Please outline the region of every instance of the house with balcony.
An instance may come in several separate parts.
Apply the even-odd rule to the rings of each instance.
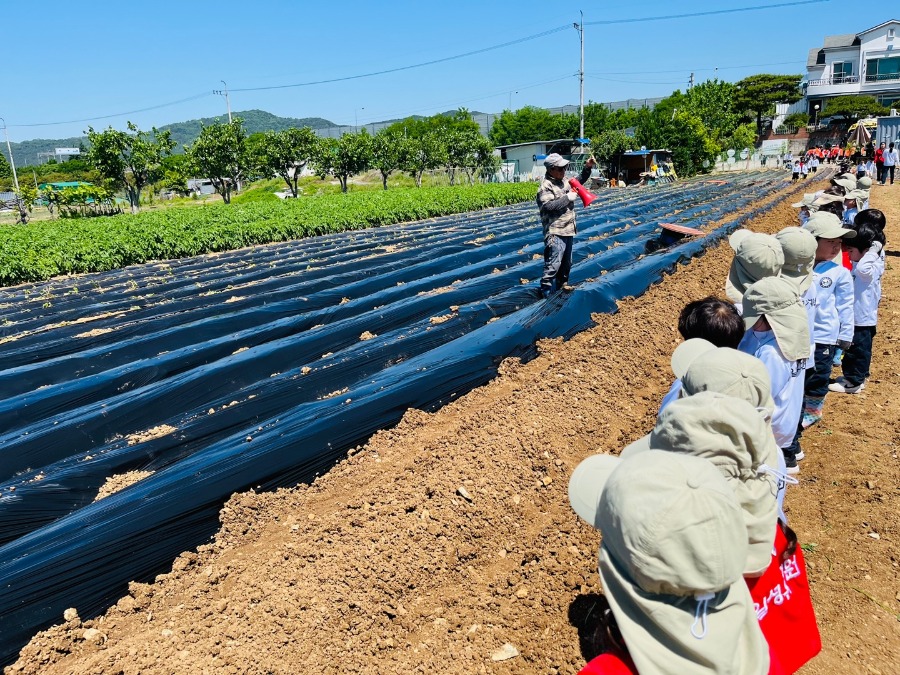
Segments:
[[[889,107],[900,107],[900,20],[890,20],[858,33],[830,36],[825,37],[823,46],[810,50],[807,62],[807,80],[804,84],[809,115],[812,120],[824,109],[828,99],[848,95],[867,95],[875,97],[881,104]]]

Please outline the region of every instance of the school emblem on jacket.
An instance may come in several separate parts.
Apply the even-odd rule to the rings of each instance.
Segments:
[[[823,288],[828,288],[832,286],[833,282],[833,280],[829,277],[825,276],[821,278],[820,282],[820,286]]]

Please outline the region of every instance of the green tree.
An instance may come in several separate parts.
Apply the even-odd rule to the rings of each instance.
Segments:
[[[469,183],[474,182],[475,175],[479,175],[483,181],[490,181],[500,168],[501,160],[499,153],[495,153],[493,145],[486,137],[480,136],[475,146],[473,160],[474,164],[467,172],[469,179]]]
[[[318,175],[322,177],[329,174],[335,177],[340,181],[342,192],[347,193],[347,180],[352,176],[368,170],[372,165],[372,138],[365,129],[357,133],[349,133],[342,135],[339,139],[329,138],[320,139],[315,152],[312,162]]]
[[[746,148],[752,149],[755,145],[757,136],[755,127],[753,123],[747,123],[737,127],[727,142],[726,149],[742,150]]]
[[[188,156],[184,154],[173,154],[163,159],[162,166],[162,171],[163,175],[157,184],[157,189],[169,190],[184,195],[188,193],[187,181],[190,176],[191,171],[190,160]]]
[[[554,115],[545,109],[527,106],[513,112],[506,110],[495,120],[489,133],[488,137],[495,146],[563,138],[572,138],[578,133],[579,125],[578,116],[573,114]]]
[[[600,162],[607,163],[617,154],[626,150],[633,145],[633,140],[620,131],[612,130],[608,130],[600,133],[593,137],[590,146],[591,151],[595,158]]]
[[[443,139],[446,150],[446,161],[450,184],[454,185],[457,170],[463,170],[470,176],[477,166],[477,156],[479,144],[482,137],[476,128],[466,128],[451,130]]]
[[[801,112],[797,112],[786,116],[783,121],[782,126],[799,128],[808,126],[809,121],[809,114]]]
[[[0,152],[0,178],[12,178],[12,172],[11,167],[5,156]]]
[[[96,132],[93,128],[89,128],[87,135],[91,146],[88,155],[88,160],[96,169],[102,178],[114,189],[124,189],[130,204],[132,213],[137,213],[140,208],[140,197],[142,189],[159,177],[163,157],[170,154],[175,144],[171,139],[169,131],[159,131],[154,127],[150,133],[139,130],[132,122],[127,122],[128,132],[119,131],[109,127],[106,131]]]
[[[685,112],[677,112],[667,125],[663,126],[662,133],[664,147],[671,151],[673,160],[679,173],[683,175],[691,175],[706,172],[722,148],[710,137],[708,130],[700,118]]]
[[[405,150],[406,139],[400,130],[392,127],[386,127],[372,137],[372,166],[380,172],[384,190],[388,189],[388,178],[395,171],[401,168]]]
[[[868,116],[887,115],[889,111],[886,107],[881,105],[874,97],[862,95],[849,95],[836,97],[827,101],[821,117],[837,117],[847,121],[863,118]]]
[[[750,76],[736,83],[734,93],[734,110],[749,117],[755,115],[757,130],[761,134],[762,117],[774,114],[775,103],[793,103],[803,98],[799,85],[802,75],[785,75],[759,74]]]
[[[438,133],[430,132],[421,136],[408,138],[404,148],[405,152],[402,162],[403,169],[409,173],[414,179],[417,187],[421,187],[422,177],[425,171],[437,169],[446,162],[447,154],[447,149]]]
[[[215,190],[221,195],[225,203],[230,203],[232,192],[246,173],[248,161],[246,149],[246,136],[243,126],[242,119],[238,117],[229,123],[215,123],[202,127],[200,134],[196,141],[186,149],[193,170],[211,181]]]
[[[303,170],[308,164],[315,153],[319,139],[309,127],[291,128],[281,131],[266,131],[254,148],[254,164],[265,175],[277,174],[285,181],[293,197],[298,197],[298,181]]]

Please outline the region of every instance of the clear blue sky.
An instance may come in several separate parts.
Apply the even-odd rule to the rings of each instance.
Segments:
[[[211,93],[227,81],[233,111],[256,108],[291,117],[323,117],[339,124],[361,124],[414,114],[431,114],[461,106],[488,113],[530,105],[550,107],[578,103],[578,32],[571,26],[583,8],[585,23],[776,4],[781,0],[599,2],[586,3],[468,0],[449,2],[303,2],[284,0],[197,2],[158,0],[152,3],[99,0],[82,3],[50,1],[2,3],[4,89],[0,109],[12,140],[77,136],[87,128],[124,127],[127,119],[143,128],[224,113],[225,99]],[[856,32],[900,16],[900,1],[878,0],[857,4],[831,0],[822,3],[721,15],[585,27],[585,100],[601,101],[662,96],[685,87],[691,70],[699,82],[715,76],[732,81],[757,72],[804,73],[807,50],[821,45],[824,35]],[[564,30],[492,51],[391,74],[311,86],[253,91],[238,90],[346,77],[421,63],[478,50],[568,25]],[[97,118],[196,97],[192,100],[107,119]],[[92,120],[43,126],[21,125],[88,119]]]

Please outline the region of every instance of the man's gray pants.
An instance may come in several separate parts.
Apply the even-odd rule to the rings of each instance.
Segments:
[[[572,263],[573,236],[563,236],[548,234],[545,238],[544,263],[544,270],[540,285],[541,292],[550,292],[561,289],[568,281]]]

